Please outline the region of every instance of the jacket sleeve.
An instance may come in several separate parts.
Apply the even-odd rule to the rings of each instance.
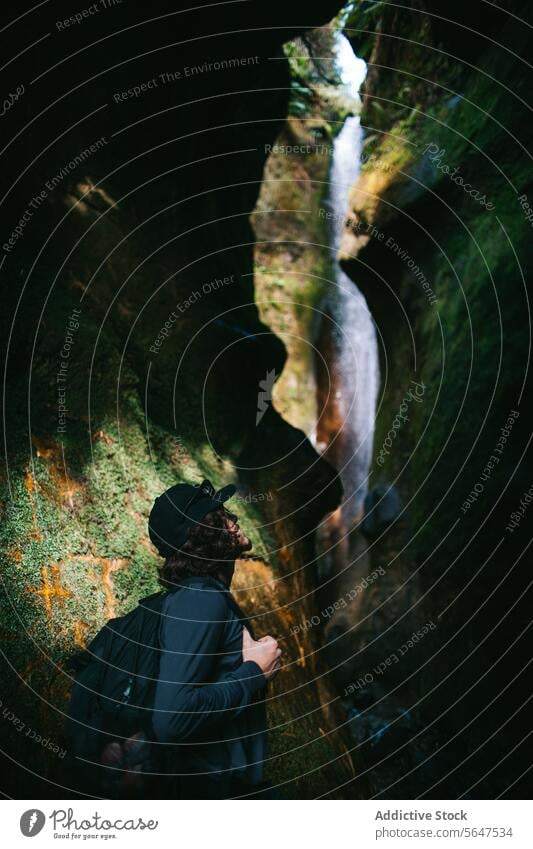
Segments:
[[[187,741],[221,720],[233,717],[252,702],[256,692],[265,686],[266,680],[259,666],[253,661],[244,662],[234,671],[210,684],[218,654],[224,652],[224,632],[229,610],[220,592],[198,591],[189,593],[191,604],[186,613],[178,614],[178,610],[183,611],[183,597],[178,600],[181,591],[174,595],[166,611],[161,630],[161,651],[159,677],[155,693],[153,717],[154,736],[161,742],[167,743]]]

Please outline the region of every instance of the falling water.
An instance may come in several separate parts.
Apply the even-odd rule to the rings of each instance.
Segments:
[[[330,534],[335,529],[339,550],[336,554],[344,559],[348,553],[345,538],[359,517],[368,485],[368,476],[372,453],[374,418],[379,376],[377,346],[375,328],[364,298],[354,282],[343,271],[335,260],[335,281],[322,307],[324,316],[316,345],[327,363],[327,370],[318,364],[318,402],[322,415],[317,428],[317,444],[340,473],[344,493],[342,505],[331,520]],[[348,117],[335,142],[330,177],[328,205],[333,215],[331,219],[330,245],[337,255],[348,210],[349,193],[358,175],[361,149],[361,130],[359,117]]]
[[[353,588],[372,571],[372,557],[369,542],[359,528],[364,498],[368,488],[374,429],[374,420],[379,380],[378,352],[375,328],[365,300],[354,281],[345,274],[336,259],[349,209],[349,194],[359,174],[362,134],[359,117],[349,117],[335,140],[330,175],[328,203],[331,227],[328,242],[334,254],[334,279],[322,305],[323,315],[317,338],[317,394],[319,417],[316,431],[317,447],[339,472],[343,488],[342,504],[320,524],[317,534],[319,589],[326,610],[333,610],[323,628],[323,643],[332,676],[358,746],[384,732],[400,720],[405,724],[409,716],[403,705],[392,704],[390,698],[382,708],[365,705],[363,710],[355,697],[346,698],[346,682],[357,680],[361,672],[362,649],[370,642],[377,624],[368,614],[375,602],[360,594],[352,595]],[[348,42],[344,38],[339,45],[339,59],[342,68],[346,62],[355,84],[356,60]],[[383,579],[380,598],[386,597],[386,578]]]

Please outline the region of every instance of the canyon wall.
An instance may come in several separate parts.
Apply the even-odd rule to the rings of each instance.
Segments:
[[[406,799],[421,794],[438,798],[517,796],[525,791],[528,678],[527,640],[529,589],[527,510],[531,495],[529,379],[531,245],[530,68],[524,63],[530,39],[521,4],[412,2],[363,4],[352,11],[345,30],[355,50],[369,63],[361,113],[365,134],[362,173],[352,193],[341,253],[345,269],[366,296],[379,333],[382,383],[377,412],[372,479],[376,497],[367,525],[372,563],[386,573],[361,599],[357,628],[346,630],[338,652],[358,748],[368,767],[371,793]],[[389,528],[384,515],[392,497],[400,500]]]
[[[236,593],[260,633],[271,631],[283,640],[287,664],[270,693],[271,752],[266,773],[289,796],[315,796],[345,782],[352,774],[352,765],[335,733],[331,690],[314,657],[318,635],[311,631],[302,642],[288,636],[291,624],[306,620],[313,611],[313,569],[303,567],[312,559],[314,526],[341,496],[333,469],[317,456],[304,434],[271,409],[256,427],[258,384],[269,370],[282,371],[286,356],[282,342],[260,321],[254,299],[253,268],[254,235],[248,218],[260,189],[267,148],[284,124],[291,82],[281,44],[298,32],[303,15],[307,28],[324,23],[337,12],[338,3],[272,4],[260,12],[250,4],[225,3],[184,12],[165,2],[148,22],[144,8],[114,3],[74,23],[70,3],[40,7],[10,28],[12,61],[7,70],[6,87],[19,94],[4,117],[7,141],[2,178],[4,197],[2,272],[6,305],[0,322],[5,369],[2,487],[2,745],[6,793],[20,797],[64,797],[62,718],[71,684],[68,659],[109,617],[129,610],[138,598],[156,589],[156,555],[147,538],[146,519],[154,497],[177,481],[241,482],[234,508],[253,539],[257,559],[238,563]],[[304,512],[298,508],[308,491],[315,493]]]

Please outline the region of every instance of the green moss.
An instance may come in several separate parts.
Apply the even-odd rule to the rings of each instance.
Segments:
[[[506,51],[488,51],[479,61],[480,72],[470,73],[463,68],[440,75],[425,56],[426,73],[442,85],[416,90],[400,89],[397,100],[405,108],[383,101],[379,127],[387,128],[387,135],[371,134],[363,176],[386,174],[380,198],[397,206],[397,210],[381,203],[373,213],[378,226],[386,226],[418,260],[438,299],[437,308],[429,307],[403,269],[392,271],[399,295],[413,325],[420,369],[417,378],[428,386],[423,405],[412,406],[410,423],[400,430],[390,462],[381,472],[391,478],[407,463],[402,482],[408,492],[415,492],[430,470],[434,470],[409,510],[411,527],[423,529],[411,546],[421,561],[446,532],[463,499],[475,483],[494,445],[494,436],[518,398],[523,374],[521,363],[529,342],[523,316],[524,293],[520,272],[499,221],[505,226],[521,262],[528,262],[530,231],[514,192],[528,184],[525,160],[512,136],[523,137],[522,116],[510,91],[521,95],[523,86],[516,77],[516,65]],[[389,388],[376,425],[375,446],[379,449],[397,411],[406,382],[405,363],[410,361],[409,340],[388,328],[387,342],[394,355],[390,360]],[[494,205],[493,211],[483,208],[423,153],[430,143],[442,151],[442,163],[457,171]],[[438,248],[416,243],[401,221],[401,210],[427,221]],[[454,533],[453,550],[459,550],[469,539],[473,527],[464,520]],[[416,48],[401,63],[409,76],[421,72]],[[429,524],[424,521],[457,475],[459,481]],[[495,493],[505,480],[503,470],[496,470],[490,483]],[[380,72],[379,95],[388,97],[389,75]],[[363,121],[371,125],[375,110],[370,99]],[[461,472],[461,465],[470,446],[473,454]],[[408,26],[414,38],[410,15],[399,26]],[[445,445],[446,464],[437,460]],[[364,199],[359,212],[364,221],[366,210]],[[489,423],[483,423],[492,398]],[[375,5],[377,17],[386,13]],[[356,10],[351,23],[360,20]]]
[[[266,770],[266,777],[278,790],[281,798],[316,798],[344,784],[349,776],[346,759],[339,757],[339,753],[331,738],[321,735],[316,738],[317,727],[300,717],[298,722],[294,722],[280,732],[270,734],[270,745]],[[332,794],[328,798],[342,798],[342,790]]]
[[[326,201],[333,138],[341,129],[346,116],[354,107],[336,87],[313,83],[314,97],[301,120],[290,119],[277,140],[278,150],[270,154],[265,171],[265,177],[253,219],[254,228],[258,242],[255,252],[255,280],[256,300],[262,321],[280,336],[288,351],[288,360],[274,393],[274,403],[279,412],[294,425],[309,433],[316,418],[314,342],[318,321],[317,313],[333,282],[333,257],[329,248],[329,236],[326,219],[320,212]],[[283,153],[283,147],[302,146],[306,153]]]

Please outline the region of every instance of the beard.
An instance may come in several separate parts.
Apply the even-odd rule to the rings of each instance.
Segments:
[[[240,552],[248,551],[252,549],[253,545],[250,539],[246,535],[239,527],[236,536],[236,540],[239,547]]]

